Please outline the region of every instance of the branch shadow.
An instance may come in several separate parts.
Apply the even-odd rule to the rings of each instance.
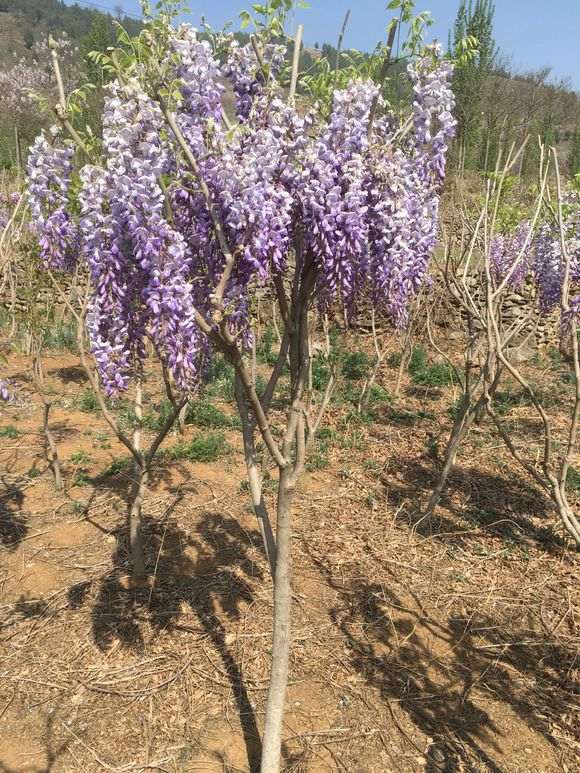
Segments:
[[[116,540],[112,561],[112,569],[100,583],[91,615],[93,639],[100,650],[108,651],[116,641],[128,648],[139,650],[144,647],[142,627],[148,624],[156,631],[190,629],[179,624],[184,604],[192,611],[220,658],[236,701],[251,770],[259,769],[261,746],[255,713],[251,703],[243,673],[227,643],[226,621],[240,620],[243,605],[251,603],[254,598],[251,581],[263,579],[263,570],[250,556],[250,551],[261,544],[259,531],[245,531],[235,519],[216,512],[204,512],[194,533],[189,535],[177,526],[170,510],[162,520],[147,516],[142,520],[147,572],[154,578],[152,587],[127,590],[126,580],[129,564],[128,537],[126,523],[112,532]],[[75,609],[84,604],[91,590],[91,582],[74,585],[68,592],[69,605]]]
[[[336,580],[324,560],[310,555],[337,595],[337,602],[331,610],[331,618],[344,637],[352,667],[374,688],[388,705],[395,724],[415,751],[426,754],[426,773],[450,773],[484,768],[492,773],[501,773],[502,743],[509,742],[510,726],[493,719],[491,703],[508,707],[529,727],[544,737],[550,745],[561,749],[557,736],[563,731],[577,742],[580,737],[580,728],[574,720],[580,710],[580,700],[571,675],[577,666],[577,648],[554,639],[550,632],[536,631],[531,617],[520,613],[511,620],[502,619],[469,604],[461,615],[452,614],[442,623],[431,618],[411,591],[399,596],[382,583],[356,579],[345,589],[343,576]],[[394,717],[399,712],[428,738],[427,750],[419,748]],[[494,716],[506,713],[495,710]]]
[[[51,714],[47,715],[46,720],[46,725],[44,733],[44,743],[46,758],[46,763],[39,766],[27,763],[22,766],[15,767],[12,763],[5,762],[0,756],[0,773],[53,773],[58,762],[69,746],[71,740],[66,740],[56,744],[54,737],[55,735],[54,729],[58,716],[58,711],[54,710]],[[26,750],[27,746],[22,745],[23,756],[30,756]]]
[[[26,520],[21,513],[24,497],[23,490],[17,482],[10,481],[3,475],[0,480],[1,489],[0,490],[0,543],[10,551],[15,551],[28,532],[28,526]]]
[[[450,475],[436,513],[429,519],[425,519],[421,511],[407,512],[410,526],[422,536],[462,542],[471,540],[468,530],[485,528],[486,532],[501,538],[508,544],[527,545],[531,542],[547,551],[560,554],[566,545],[566,541],[553,531],[554,518],[552,504],[542,491],[525,478],[511,474],[510,478],[473,468],[456,467]],[[382,483],[388,493],[389,499],[397,505],[416,501],[422,496],[429,494],[437,479],[437,475],[431,465],[417,459],[404,458],[382,478]],[[545,526],[534,522],[532,518],[547,522]]]

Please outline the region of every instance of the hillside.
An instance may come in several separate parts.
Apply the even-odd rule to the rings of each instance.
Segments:
[[[31,49],[34,43],[45,38],[47,33],[60,34],[65,33],[74,41],[80,44],[89,33],[96,19],[105,19],[112,30],[113,26],[113,17],[100,11],[81,7],[77,5],[68,6],[59,0],[0,0],[0,64],[13,59],[14,55],[21,56]],[[130,17],[120,17],[120,21],[131,34],[138,32],[142,23]]]

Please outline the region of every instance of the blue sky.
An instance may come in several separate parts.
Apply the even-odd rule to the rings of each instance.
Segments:
[[[534,69],[550,65],[555,76],[569,78],[573,87],[580,91],[580,0],[496,0],[495,31],[497,41],[503,54],[509,57],[514,67],[519,70]],[[296,12],[295,23],[302,22],[305,26],[305,40],[309,46],[316,42],[335,42],[346,10],[351,9],[351,18],[344,45],[369,51],[383,35],[388,17],[385,8],[388,0],[309,0],[310,9]],[[213,27],[220,27],[227,21],[237,22],[238,11],[251,5],[251,0],[189,0],[193,23],[198,23],[203,14]],[[446,44],[448,30],[452,26],[459,0],[417,0],[417,10],[429,9],[436,22],[429,33]],[[131,13],[140,14],[139,0],[93,0],[100,7],[113,9],[118,6]],[[69,5],[74,0],[66,0]]]

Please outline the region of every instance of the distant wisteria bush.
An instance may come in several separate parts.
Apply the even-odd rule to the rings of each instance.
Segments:
[[[493,279],[496,287],[505,281],[511,288],[518,289],[529,279],[536,288],[539,312],[544,315],[550,313],[560,306],[565,274],[565,261],[562,249],[562,241],[559,227],[551,219],[547,219],[536,229],[527,221],[518,225],[514,233],[509,235],[498,234],[493,239],[490,246],[490,263]],[[580,281],[580,196],[576,190],[570,190],[564,193],[563,206],[563,222],[566,252],[570,260],[570,279],[572,287]],[[576,298],[571,305],[575,308],[579,305]]]
[[[424,282],[430,257],[437,241],[438,207],[448,145],[455,128],[450,62],[442,60],[439,46],[428,48],[408,69],[413,88],[412,118],[405,127],[388,110],[374,82],[359,80],[334,93],[331,117],[325,122],[313,111],[300,111],[284,102],[276,78],[284,63],[285,47],[266,45],[259,63],[251,46],[241,46],[226,36],[219,41],[227,53],[218,60],[209,42],[200,40],[192,27],[185,25],[175,30],[161,62],[165,83],[177,83],[177,92],[161,101],[146,79],[132,75],[110,85],[105,96],[102,149],[98,158],[81,166],[78,201],[71,198],[73,145],[59,133],[36,140],[28,164],[30,204],[44,262],[51,268],[70,270],[79,259],[89,267],[93,291],[87,322],[91,344],[104,385],[111,395],[126,388],[131,374],[141,369],[148,337],[164,357],[181,390],[195,391],[211,357],[207,337],[200,334],[200,318],[213,327],[223,322],[237,341],[249,343],[250,294],[253,286],[283,279],[291,263],[308,275],[308,286],[322,309],[339,300],[351,315],[365,293],[399,326],[405,325],[409,301]],[[238,122],[232,129],[224,118],[224,82],[234,92]],[[168,104],[187,150],[166,123]],[[229,253],[234,257],[221,288]]]
[[[10,67],[3,69],[0,73],[0,96],[6,108],[16,117],[25,117],[37,108],[39,98],[48,96],[57,86],[51,62],[51,54],[47,39],[34,42],[29,58],[21,58]],[[79,75],[75,62],[77,50],[64,32],[53,44],[63,64],[64,80],[65,88],[70,89],[77,82]]]

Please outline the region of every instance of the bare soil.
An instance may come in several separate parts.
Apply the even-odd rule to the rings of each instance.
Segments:
[[[345,404],[332,407],[328,424],[337,430],[327,467],[307,473],[296,505],[294,546],[294,623],[291,672],[284,737],[286,771],[373,773],[418,771],[565,772],[580,771],[578,570],[577,553],[562,535],[548,500],[520,472],[486,423],[473,429],[436,517],[427,522],[421,514],[440,463],[455,388],[417,389],[405,377],[399,400],[379,405],[375,423],[358,425]],[[0,770],[12,773],[120,771],[216,772],[256,770],[269,670],[272,590],[256,523],[243,485],[244,469],[239,432],[226,432],[233,452],[216,463],[162,462],[156,467],[145,508],[145,531],[151,587],[132,590],[127,582],[126,517],[130,472],[103,474],[113,461],[126,456],[98,413],[80,411],[78,397],[87,387],[74,354],[46,357],[47,382],[57,401],[51,417],[67,479],[67,493],[57,495],[44,459],[40,404],[32,389],[25,356],[12,356],[7,371],[18,385],[19,402],[2,409],[0,427],[16,426],[19,436],[0,438]],[[512,408],[513,433],[537,438],[531,409]],[[397,370],[385,366],[380,383],[392,389]],[[70,460],[83,450],[89,462]]]

